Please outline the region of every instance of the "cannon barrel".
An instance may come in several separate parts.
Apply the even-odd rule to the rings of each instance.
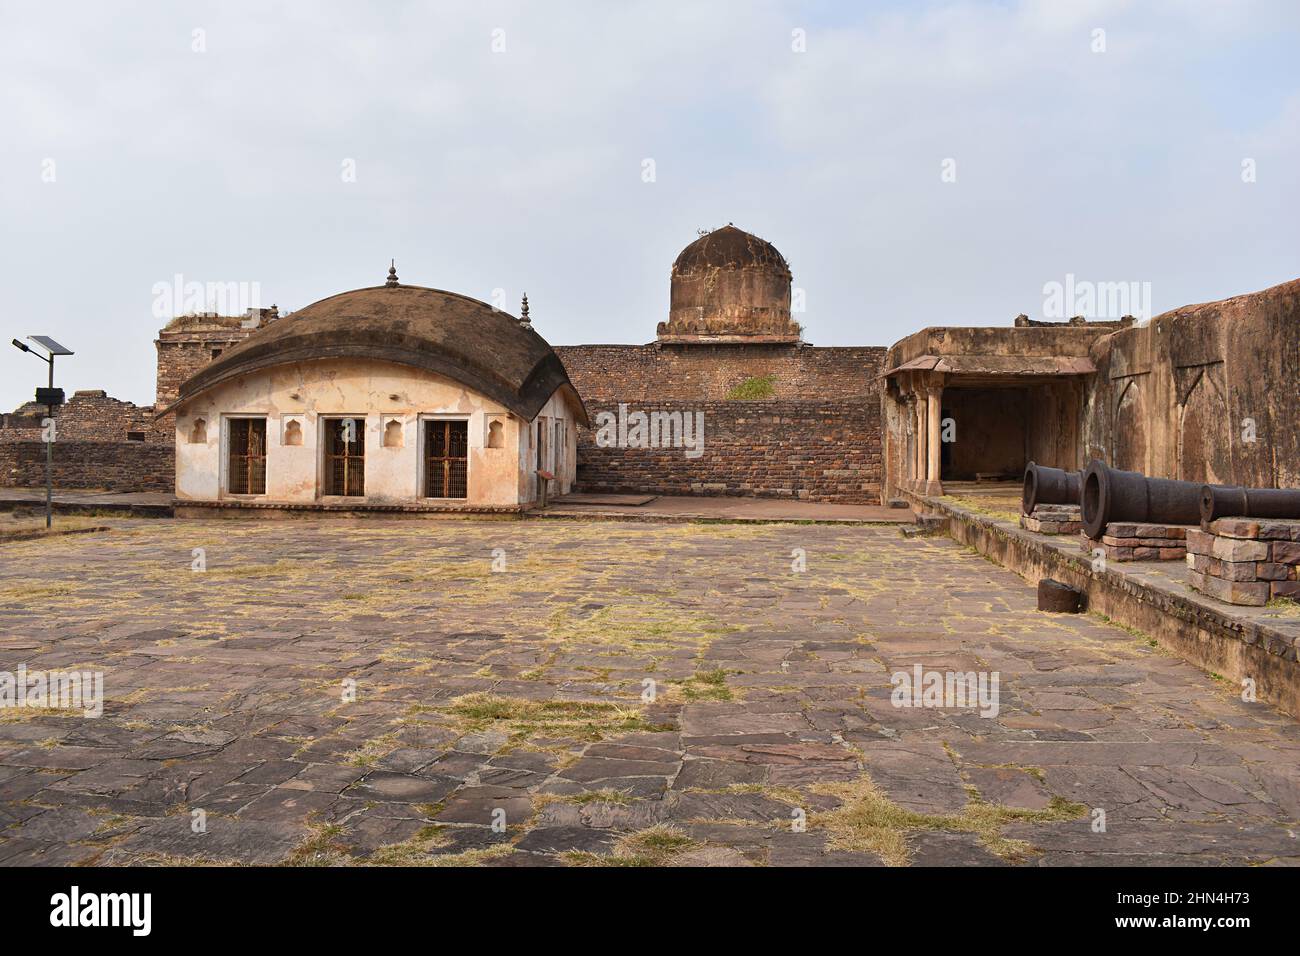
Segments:
[[[1207,526],[1213,521],[1222,517],[1238,517],[1284,519],[1300,519],[1300,489],[1253,488],[1229,486],[1206,485],[1202,486],[1200,493],[1200,518],[1203,526]]]
[[[1095,539],[1101,536],[1107,524],[1118,521],[1159,524],[1197,524],[1201,517],[1201,483],[1168,479],[1150,478],[1139,473],[1112,469],[1100,460],[1092,460],[1084,473],[1081,501],[1084,530],[1088,537]]]
[[[1039,465],[1031,461],[1026,468],[1023,481],[1022,504],[1023,511],[1026,515],[1032,514],[1037,504],[1068,504],[1077,505],[1080,499],[1082,471],[1071,471]]]

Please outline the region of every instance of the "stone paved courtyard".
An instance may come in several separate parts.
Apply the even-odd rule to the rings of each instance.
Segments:
[[[107,701],[101,719],[32,707],[0,710],[0,862],[10,865],[211,862],[329,864],[1040,865],[1300,863],[1300,724],[1099,618],[1041,615],[1026,582],[944,538],[905,538],[889,527],[682,525],[519,521],[118,522],[112,531],[0,547],[0,671],[102,670]],[[889,675],[919,665],[928,671],[998,672],[1001,693],[996,717],[968,708],[896,708]],[[191,571],[195,548],[204,549],[207,571]],[[792,570],[801,548],[807,571]]]

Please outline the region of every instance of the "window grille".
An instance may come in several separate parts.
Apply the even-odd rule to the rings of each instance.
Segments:
[[[467,498],[467,487],[468,422],[463,421],[425,421],[425,497],[436,498]]]
[[[266,490],[266,419],[240,418],[229,420],[228,491],[233,494],[262,495]]]
[[[332,496],[365,496],[364,484],[364,418],[340,418],[325,420],[325,441],[324,494]]]

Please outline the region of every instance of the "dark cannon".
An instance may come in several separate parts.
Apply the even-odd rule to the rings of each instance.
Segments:
[[[1253,488],[1211,485],[1202,485],[1200,492],[1200,519],[1203,527],[1207,527],[1213,521],[1222,517],[1238,517],[1300,520],[1300,489]]]
[[[1022,506],[1025,515],[1032,514],[1037,504],[1064,504],[1079,505],[1083,472],[1071,471],[1038,465],[1031,461],[1026,468],[1023,481]]]
[[[1112,469],[1100,460],[1092,460],[1084,472],[1081,496],[1082,515],[1085,535],[1094,539],[1101,537],[1107,524],[1116,521],[1171,525],[1197,524],[1201,518],[1201,483],[1168,479],[1150,478],[1139,473]]]

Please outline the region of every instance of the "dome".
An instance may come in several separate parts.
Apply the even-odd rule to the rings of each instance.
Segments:
[[[761,267],[790,276],[790,271],[787,262],[778,250],[769,242],[730,225],[708,232],[685,247],[674,262],[672,274],[686,273],[702,269],[719,268]]]
[[[791,272],[784,256],[770,243],[730,224],[704,234],[684,248],[673,264],[671,275],[670,312],[668,321],[659,323],[656,337],[664,343],[793,343],[801,340],[800,326],[791,319]]]
[[[532,420],[557,389],[567,389],[577,408],[583,408],[556,353],[531,327],[479,300],[442,290],[396,284],[344,292],[319,301],[263,327],[181,384],[177,405],[210,388],[247,373],[279,365],[330,358],[371,358],[428,370],[474,389],[528,421]],[[586,421],[585,411],[579,411],[579,420]]]

